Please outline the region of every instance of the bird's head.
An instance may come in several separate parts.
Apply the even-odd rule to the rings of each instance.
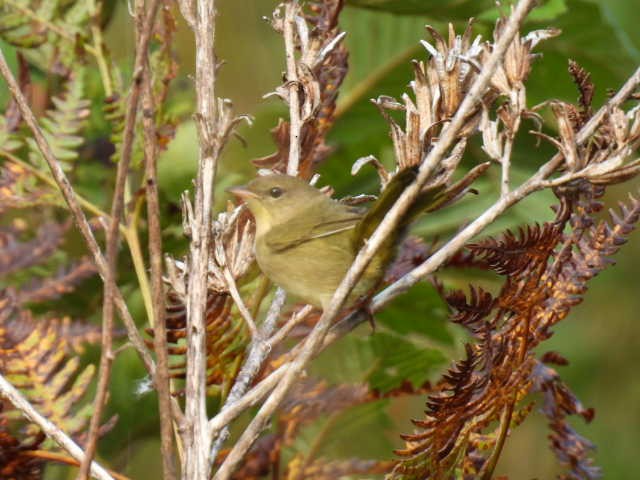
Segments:
[[[244,200],[256,220],[257,235],[260,236],[274,226],[283,224],[305,211],[307,207],[322,199],[326,199],[323,193],[299,178],[280,174],[272,174],[258,177],[245,185],[229,188],[229,192]]]

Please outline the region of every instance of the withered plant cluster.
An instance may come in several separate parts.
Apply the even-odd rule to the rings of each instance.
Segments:
[[[491,479],[510,432],[539,406],[550,427],[549,444],[569,479],[596,479],[602,474],[590,457],[594,446],[573,429],[568,419],[576,414],[591,422],[594,412],[582,405],[553,368],[568,362],[559,352],[538,353],[556,325],[582,300],[588,281],[608,266],[640,218],[640,202],[632,196],[602,218],[602,198],[608,186],[632,179],[640,169],[639,69],[599,108],[592,104],[594,88],[588,73],[573,61],[568,66],[580,94],[576,105],[554,100],[534,108],[528,105],[526,84],[540,43],[561,33],[554,29],[520,32],[534,0],[520,0],[496,22],[491,41],[474,36],[472,21],[461,34],[451,26],[446,34],[429,27],[421,60],[414,60],[410,91],[398,99],[384,95],[372,100],[389,127],[394,156],[393,169],[373,156],[355,159],[351,171],[375,167],[382,190],[398,172],[414,168],[415,176],[362,248],[329,306],[323,312],[287,301],[285,293],[257,271],[253,254],[255,227],[245,206],[231,203],[222,213],[212,213],[217,162],[244,116],[235,116],[230,101],[216,97],[218,62],[215,52],[216,0],[135,1],[131,6],[135,30],[135,61],[129,81],[109,58],[102,36],[104,5],[97,1],[61,2],[8,0],[0,6],[0,38],[14,49],[17,73],[8,68],[8,51],[0,52],[0,72],[12,97],[0,121],[0,277],[0,479],[39,479],[50,461],[79,467],[78,478],[125,479],[94,460],[99,438],[112,428],[117,419],[105,417],[113,360],[124,348],[133,347],[157,396],[163,473],[165,479],[343,478],[382,476],[391,479]],[[272,92],[288,106],[289,116],[272,130],[276,153],[252,161],[261,171],[287,173],[317,183],[317,168],[332,154],[327,135],[334,125],[338,95],[348,69],[348,54],[340,24],[343,0],[285,1],[270,18],[274,30],[283,37],[285,81]],[[406,376],[389,388],[373,388],[368,382],[335,384],[304,374],[311,360],[414,285],[428,278],[450,307],[450,320],[469,332],[463,355],[435,382],[415,383]],[[182,197],[183,230],[190,243],[186,255],[166,255],[161,225],[166,207],[159,202],[157,162],[182,119],[166,112],[171,83],[178,71],[172,44],[178,10],[195,38],[195,113],[200,155],[194,193]],[[366,309],[343,309],[346,298],[376,251],[425,189],[440,188],[446,193],[433,209],[444,209],[478,191],[473,185],[491,169],[499,171],[496,201],[446,240],[430,241],[412,237],[403,243],[381,289],[371,296]],[[330,458],[318,455],[322,434],[309,452],[297,448],[302,429],[325,417],[335,424],[352,409],[402,396],[420,396],[426,400],[425,417],[414,419],[414,430],[400,436],[406,444],[384,459]],[[97,115],[111,124],[109,149],[91,153],[116,162],[108,213],[73,188],[87,154],[84,139],[92,109],[85,77],[94,66],[99,72],[103,105]],[[533,222],[480,241],[476,238],[512,205],[545,188],[557,198],[552,222]],[[100,327],[68,316],[58,298],[71,294],[97,272],[104,285]],[[514,142],[523,135],[535,135],[558,151],[524,181],[516,185],[512,177]],[[467,291],[451,290],[433,274],[443,268],[486,270],[503,278],[496,293],[472,284]],[[120,245],[126,247],[144,304],[144,320],[134,319],[118,279]],[[419,350],[409,343],[378,342],[402,378],[403,354],[415,349],[410,368],[421,370]],[[93,400],[85,395],[94,380],[94,365],[83,366],[78,355],[87,344],[99,344],[101,353]],[[43,104],[32,98],[34,67],[57,79]],[[89,256],[70,260],[63,246],[78,231]],[[469,167],[469,144],[480,141],[486,161]],[[243,414],[244,421],[233,438],[229,426]],[[60,223],[46,221],[63,211],[71,218]],[[523,125],[534,125],[534,132],[522,132]],[[44,223],[36,229],[28,219]]]

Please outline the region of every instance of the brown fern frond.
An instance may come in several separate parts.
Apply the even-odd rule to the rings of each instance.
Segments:
[[[14,228],[7,227],[0,229],[0,277],[8,274],[38,264],[55,252],[61,243],[68,228],[69,224],[61,225],[54,223],[47,223],[39,228],[34,239],[23,241],[19,240],[20,233]]]
[[[56,332],[56,336],[65,340],[58,346],[68,354],[83,354],[87,345],[98,344],[101,338],[101,330],[100,326],[65,317],[59,318],[34,318],[32,313],[27,310],[21,310],[17,308],[16,294],[6,290],[0,293],[0,348],[5,344],[5,348],[12,349],[11,345],[24,339],[36,329]],[[113,332],[118,336],[120,332]]]
[[[73,291],[82,281],[95,275],[97,271],[92,261],[88,257],[84,257],[69,267],[59,269],[59,271],[52,276],[39,280],[35,280],[20,289],[17,296],[18,302],[22,304],[42,302],[56,299],[65,294]]]
[[[38,449],[45,439],[44,435],[40,435],[23,440],[21,440],[17,437],[16,428],[11,428],[12,424],[4,411],[4,404],[0,401],[0,479],[7,480],[41,480],[42,476],[44,463],[42,460],[25,455],[24,453]]]
[[[561,231],[556,223],[547,223],[541,226],[537,224],[520,227],[517,234],[508,229],[499,239],[489,238],[479,243],[467,245],[467,248],[487,263],[490,269],[501,275],[516,275],[527,269],[531,263],[546,259],[557,244],[558,235]]]
[[[470,297],[468,301],[465,293],[459,290],[453,291],[445,294],[445,299],[449,305],[453,312],[450,320],[467,328],[475,335],[479,334],[484,327],[484,322],[494,307],[494,298],[490,293],[480,288],[470,286]]]
[[[579,95],[578,103],[581,109],[579,119],[575,124],[576,130],[580,129],[592,115],[592,104],[595,88],[591,78],[591,74],[582,67],[574,60],[569,60],[569,71],[579,91],[580,97]]]
[[[547,418],[552,432],[550,438],[551,447],[559,461],[566,467],[567,473],[559,477],[568,480],[591,480],[601,478],[602,474],[601,469],[594,465],[591,455],[596,448],[589,440],[578,434],[568,422],[567,417],[571,415],[578,415],[583,417],[586,422],[590,422],[594,416],[594,410],[590,408],[585,408],[562,381],[557,373],[538,361],[532,373],[533,391],[543,393],[543,406],[542,411]]]
[[[4,162],[0,167],[0,214],[16,209],[21,209],[46,204],[55,203],[59,196],[52,192],[37,185],[33,175],[21,166],[10,162]],[[0,137],[0,148],[2,148],[2,140]]]
[[[207,377],[207,386],[219,386],[226,381],[230,381],[234,378],[238,361],[243,355],[248,339],[244,324],[236,315],[232,313],[233,301],[228,294],[210,292],[207,300],[206,319]],[[186,308],[175,295],[169,294],[166,318],[167,326],[167,339],[169,346],[169,354],[177,358],[170,366],[170,373],[173,378],[184,378],[186,374],[186,365],[183,359],[186,352],[186,346],[183,341],[186,337]],[[147,332],[152,335],[150,328]]]
[[[592,215],[600,209],[601,187],[585,184],[578,189],[557,192],[563,201],[556,222],[524,229],[517,236],[509,232],[500,240],[492,239],[469,247],[469,252],[487,261],[491,268],[506,277],[502,290],[495,298],[477,287],[471,287],[469,298],[460,291],[444,295],[453,310],[453,320],[467,327],[477,339],[477,344],[467,346],[467,355],[443,376],[428,398],[426,417],[414,421],[417,431],[402,436],[407,446],[395,452],[403,458],[394,469],[391,478],[414,479],[449,478],[456,467],[462,465],[466,478],[477,478],[496,443],[497,438],[518,425],[531,411],[531,404],[517,407],[530,393],[543,392],[545,396],[545,413],[550,419],[552,447],[560,461],[572,468],[567,479],[598,478],[599,470],[589,458],[591,447],[589,441],[576,434],[564,417],[577,414],[591,420],[594,411],[583,407],[560,381],[552,370],[535,359],[534,348],[551,335],[551,327],[567,316],[572,307],[580,302],[590,279],[612,263],[611,256],[617,252],[640,218],[640,202],[633,197],[616,212],[610,211],[610,220],[595,224]],[[563,364],[567,360],[555,352],[544,355],[545,362]],[[500,427],[486,430],[500,420]],[[510,412],[504,420],[504,412]]]

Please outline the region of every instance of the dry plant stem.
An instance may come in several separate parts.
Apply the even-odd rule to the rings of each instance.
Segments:
[[[223,428],[245,411],[247,409],[255,405],[274,388],[277,383],[284,375],[289,367],[289,363],[284,363],[246,393],[233,403],[228,402],[226,408],[209,421],[209,425],[212,432],[216,432]],[[370,317],[360,310],[333,325],[325,337],[319,351],[321,351],[352,330]],[[300,352],[303,343],[299,343],[288,353],[291,358]]]
[[[290,118],[290,137],[289,156],[287,166],[287,174],[293,176],[297,176],[300,158],[300,139],[302,124],[300,116],[301,110],[300,106],[299,85],[295,52],[295,17],[299,8],[297,0],[290,0],[285,6],[284,31],[284,36],[286,57],[287,79],[289,94],[288,98]]]
[[[510,176],[511,156],[513,145],[514,136],[509,133],[509,137],[504,146],[504,150],[503,155],[500,162],[501,164],[501,196],[505,196],[509,193],[510,189]]]
[[[81,462],[85,459],[85,455],[83,451],[75,442],[53,423],[39,413],[19,391],[13,387],[0,373],[0,396],[4,397],[30,421],[40,427],[44,434],[55,442],[75,459]],[[97,462],[93,461],[90,465],[91,475],[100,480],[113,480],[113,477],[101,466]]]
[[[235,303],[250,331],[251,337],[253,339],[257,338],[259,334],[254,320],[250,312],[240,294],[238,290],[237,285],[230,270],[225,266],[223,269],[223,275],[226,281],[227,287]]]
[[[412,286],[426,276],[433,272],[438,268],[467,242],[481,231],[507,209],[534,191],[547,187],[550,183],[545,179],[557,169],[563,159],[562,154],[556,154],[550,161],[546,163],[528,180],[519,187],[500,199],[480,216],[435,253],[421,264],[374,297],[371,308],[374,312],[380,309],[394,298],[405,292]],[[576,136],[576,141],[578,145],[584,144],[595,131],[607,114],[620,105],[640,86],[640,68],[638,68],[626,82],[614,97],[596,112]]]
[[[10,93],[15,100],[26,123],[29,127],[40,150],[51,171],[54,180],[66,202],[77,226],[85,241],[100,275],[103,281],[106,277],[106,262],[76,195],[64,172],[61,167],[25,99],[13,75],[6,62],[4,55],[0,48],[0,73],[7,83]],[[116,306],[126,328],[129,339],[134,346],[149,373],[153,376],[155,372],[155,364],[136,326],[120,291],[116,288],[115,295]]]
[[[221,413],[231,405],[237,403],[240,398],[244,396],[256,375],[262,367],[273,346],[269,339],[276,327],[279,316],[286,299],[286,294],[283,289],[278,288],[265,319],[257,335],[253,336],[251,344],[249,345],[247,357],[221,409]],[[213,441],[209,456],[210,470],[220,450],[229,436],[229,430],[226,425],[220,430],[211,430],[210,434]]]
[[[78,467],[81,463],[77,460],[67,455],[44,450],[27,450],[20,453],[20,457],[26,457],[44,460],[48,462],[55,462]],[[111,470],[107,470],[110,475],[116,480],[132,480],[128,477]]]
[[[151,85],[151,74],[148,64],[143,77],[142,96],[142,112],[146,183],[145,187],[147,209],[149,258],[151,273],[151,286],[153,301],[153,307],[151,321],[154,331],[154,348],[156,355],[156,368],[155,385],[158,395],[159,415],[161,439],[161,449],[164,478],[168,480],[175,480],[177,477],[174,459],[172,418],[171,407],[171,395],[169,379],[167,340],[165,317],[165,296],[162,277],[162,265],[163,259],[159,196],[157,184],[157,153],[155,115]]]
[[[187,306],[187,357],[185,415],[186,420],[183,436],[185,454],[182,475],[183,480],[207,480],[209,467],[208,458],[210,443],[206,405],[206,305],[211,226],[211,211],[213,199],[213,184],[221,140],[216,130],[217,118],[215,90],[216,76],[216,59],[214,45],[216,9],[214,0],[196,0],[195,5],[195,18],[185,17],[194,30],[196,49],[196,84],[197,106],[196,121],[198,129],[200,153],[196,184],[194,216],[188,219],[191,234]],[[181,11],[190,15],[193,10],[193,3],[186,0],[181,3]]]
[[[89,464],[95,455],[103,410],[106,403],[113,356],[112,349],[114,317],[114,295],[117,288],[116,284],[119,235],[119,226],[124,210],[126,185],[128,177],[134,138],[134,132],[143,77],[147,64],[148,48],[160,0],[151,0],[146,15],[144,9],[144,2],[140,1],[137,16],[137,42],[131,91],[127,100],[121,157],[117,168],[115,186],[113,196],[110,221],[106,236],[106,265],[102,317],[102,344],[97,389],[94,401],[88,436],[85,447],[86,456],[80,468],[77,479],[84,480],[88,477]]]
[[[313,306],[309,305],[305,305],[302,309],[292,315],[288,322],[280,328],[278,330],[269,340],[268,343],[272,348],[286,338],[296,325],[297,325],[313,310]]]
[[[235,403],[211,419],[210,424],[211,431],[217,431],[230,423],[248,408],[255,405],[272,390],[274,386],[284,375],[290,363],[285,363],[256,385]],[[404,277],[374,297],[370,308],[374,313],[380,310],[393,299],[407,290],[425,276],[439,268],[444,261],[455,253],[453,246],[467,242],[457,242],[458,235],[441,249],[449,252],[441,257],[445,259],[433,264],[417,266],[418,272],[413,271],[407,274],[407,280],[403,281]],[[593,116],[577,135],[578,143],[582,144],[592,135],[607,113],[624,102],[635,90],[640,84],[640,67],[629,79],[616,95]],[[359,311],[333,325],[324,339],[322,349],[332,344],[368,318]],[[512,192],[507,200],[501,199],[491,209],[497,209],[496,217],[528,194],[538,189],[524,184]],[[539,170],[535,177],[539,179],[545,178],[555,170],[562,160],[561,155],[556,155]],[[468,232],[462,231],[459,235],[464,235],[468,239]],[[479,231],[492,222],[483,222],[483,226]],[[546,182],[541,181],[542,187],[546,186]],[[539,183],[538,179],[533,182]]]
[[[290,364],[284,376],[234,446],[215,476],[215,480],[226,480],[230,478],[237,465],[267,424],[271,416],[282,401],[304,367],[316,352],[349,293],[383,241],[397,226],[400,218],[414,202],[434,169],[450,149],[464,124],[467,115],[474,108],[484,92],[498,64],[502,60],[507,49],[517,33],[522,22],[535,3],[535,0],[520,0],[508,20],[502,35],[496,44],[494,50],[476,79],[449,125],[445,127],[440,138],[421,165],[416,179],[402,194],[373,234],[360,251],[346,275],[334,294],[332,300],[317,324],[307,338],[300,353]]]

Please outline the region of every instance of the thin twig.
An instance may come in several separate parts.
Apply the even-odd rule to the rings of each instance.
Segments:
[[[203,480],[207,478],[209,469],[208,457],[210,441],[206,403],[206,314],[207,286],[211,229],[211,211],[214,193],[213,188],[218,157],[222,147],[218,127],[218,114],[215,95],[216,79],[215,28],[216,5],[214,0],[197,0],[194,19],[192,2],[184,0],[180,3],[181,11],[194,31],[196,47],[196,86],[197,106],[196,121],[199,139],[199,162],[196,183],[194,218],[187,218],[191,237],[189,257],[189,269],[187,307],[187,357],[185,416],[186,422],[183,437],[185,454],[182,480]]]
[[[453,144],[469,113],[476,105],[483,94],[494,72],[527,14],[534,4],[535,0],[521,0],[515,8],[507,23],[502,35],[496,43],[495,48],[482,69],[449,125],[445,127],[440,138],[421,165],[416,180],[405,190],[358,254],[349,270],[334,294],[331,302],[306,340],[301,352],[290,364],[286,373],[234,446],[215,476],[215,480],[226,480],[230,478],[237,465],[266,426],[271,416],[282,401],[302,370],[320,346],[333,320],[338,314],[348,295],[373,256],[382,243],[396,228],[401,217],[415,201],[431,173]]]
[[[55,462],[78,467],[81,462],[67,455],[62,454],[45,450],[26,450],[19,453],[20,457],[25,457],[43,460],[50,462]],[[131,480],[130,478],[112,470],[107,470],[110,475],[116,480]]]
[[[302,125],[299,89],[300,85],[297,72],[297,63],[295,53],[295,18],[300,8],[297,0],[291,0],[285,4],[284,31],[284,37],[286,57],[287,79],[289,93],[288,97],[290,120],[290,127],[289,156],[287,166],[287,174],[293,176],[297,176],[300,159],[300,142]]]
[[[6,380],[2,374],[0,374],[0,395],[5,398],[29,420],[40,427],[44,434],[58,444],[74,458],[80,462],[84,461],[85,455],[82,449],[68,436],[58,427],[52,422],[40,414],[18,390]],[[91,475],[100,480],[114,480],[112,476],[101,466],[97,462],[93,461],[90,465]]]
[[[16,101],[23,118],[30,129],[37,144],[47,164],[51,170],[52,177],[63,196],[78,228],[84,239],[98,271],[103,281],[106,277],[106,262],[76,195],[74,190],[56,158],[24,96],[20,90],[19,86],[8,65],[1,49],[0,50],[0,73],[5,80],[12,96]],[[115,300],[116,306],[126,328],[129,339],[134,346],[149,373],[153,376],[155,372],[155,364],[138,330],[119,289],[115,293]]]
[[[377,295],[372,302],[372,308],[375,312],[380,309],[394,298],[405,292],[423,278],[432,273],[461,248],[466,242],[479,233],[498,216],[515,203],[534,191],[538,190],[547,186],[546,178],[554,172],[563,160],[562,155],[558,153],[538,170],[535,175],[519,187],[500,199],[490,208],[430,257]],[[581,145],[590,138],[608,113],[618,107],[633,93],[640,84],[640,66],[625,83],[618,93],[594,114],[583,128],[576,135],[576,144]]]
[[[235,404],[240,398],[244,396],[256,375],[262,367],[265,360],[271,351],[273,345],[268,339],[273,333],[276,327],[279,316],[286,299],[286,293],[280,288],[277,290],[266,317],[257,335],[252,337],[252,341],[249,347],[247,356],[230,392],[222,408],[220,413],[224,412],[229,406]],[[210,434],[213,440],[211,451],[209,455],[210,468],[212,468],[220,450],[229,435],[228,427],[225,424],[221,431],[211,429]]]
[[[238,290],[237,285],[229,268],[225,265],[222,270],[222,273],[225,279],[227,287],[234,301],[250,332],[252,338],[256,338],[259,334],[254,320],[250,312],[240,294]]]
[[[177,476],[174,458],[171,404],[172,399],[169,378],[169,366],[165,317],[165,296],[162,277],[162,266],[163,258],[159,195],[157,183],[157,165],[158,153],[156,135],[155,115],[151,82],[151,72],[148,65],[143,79],[142,94],[142,117],[145,164],[147,216],[149,237],[148,242],[151,277],[152,303],[153,307],[150,322],[154,330],[154,347],[157,362],[156,367],[155,387],[158,393],[158,398],[162,461],[163,466],[164,478],[168,480],[175,480]]]
[[[313,306],[309,305],[305,305],[303,308],[291,315],[290,319],[267,341],[272,348],[285,339],[293,329],[296,326],[305,319],[308,314],[313,310]]]
[[[217,431],[230,423],[248,408],[255,405],[272,390],[274,386],[283,376],[290,364],[284,363],[255,386],[235,403],[222,412],[211,419],[209,423],[212,431]],[[579,143],[584,143],[593,133],[605,117],[605,115],[625,101],[635,90],[640,83],[640,67],[627,81],[617,94],[593,116],[578,134]],[[360,310],[341,320],[331,327],[323,342],[323,349],[341,338],[368,318]],[[418,274],[414,275],[410,275],[409,286],[398,288],[392,288],[397,282],[374,297],[371,306],[371,311],[375,313],[423,277]],[[539,188],[535,186],[522,184],[518,189],[511,192],[507,200],[501,199],[488,210],[497,210],[494,215],[498,216],[519,200]],[[557,154],[539,170],[535,177],[539,179],[544,179],[558,167],[562,157]],[[462,243],[457,241],[458,235],[468,235],[463,231],[441,248],[449,252],[441,258],[446,259],[456,251],[453,246]],[[429,272],[434,271],[442,265],[443,259],[438,263],[429,265]],[[538,185],[545,186],[547,181],[535,180]],[[484,221],[482,229],[492,222]]]
[[[114,298],[116,289],[117,267],[120,222],[124,211],[125,193],[132,153],[136,120],[143,76],[147,66],[148,49],[160,0],[151,0],[147,12],[144,11],[144,2],[139,1],[136,26],[137,34],[137,41],[131,90],[127,102],[121,157],[117,168],[115,186],[113,196],[110,221],[106,236],[106,274],[104,280],[104,291],[102,317],[102,346],[97,387],[87,440],[85,446],[86,457],[80,468],[77,479],[86,480],[88,476],[88,465],[95,455],[100,428],[102,413],[106,403],[113,359],[112,348],[114,316]]]

